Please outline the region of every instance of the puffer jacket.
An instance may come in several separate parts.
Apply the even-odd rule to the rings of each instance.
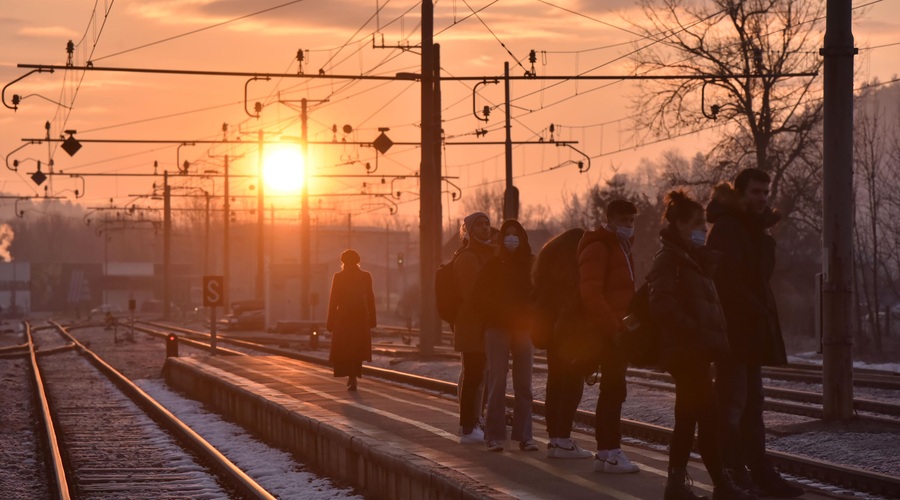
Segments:
[[[530,254],[519,256],[512,256],[508,255],[494,255],[487,260],[481,270],[474,292],[475,304],[484,319],[485,329],[498,328],[514,335],[528,335],[531,329],[533,305],[531,300],[532,288],[530,272],[533,258]]]
[[[598,327],[600,335],[611,340],[615,334],[623,329],[622,320],[626,315],[629,304],[635,293],[635,284],[633,276],[633,263],[625,254],[615,233],[602,228],[585,233],[578,245],[579,291],[584,312],[588,320]]]
[[[716,188],[713,199],[707,207],[707,220],[713,224],[707,240],[708,247],[722,254],[722,259],[715,275],[715,282],[725,316],[731,353],[730,358],[734,361],[760,365],[781,365],[787,362],[786,353],[775,300],[769,281],[774,272],[776,243],[767,230],[779,220],[779,215],[770,209],[762,214],[747,214],[736,202],[736,195],[727,184]]]
[[[655,256],[648,277],[650,311],[660,330],[659,349],[661,365],[665,368],[680,364],[707,363],[721,358],[728,353],[728,342],[725,319],[713,279],[719,254],[707,248],[687,247],[671,229],[667,228],[660,232],[661,247]]]
[[[484,339],[485,326],[484,318],[476,304],[474,291],[480,270],[484,264],[495,252],[495,247],[471,239],[469,245],[464,249],[460,250],[454,258],[453,271],[455,280],[462,299],[454,324],[454,349],[459,352],[485,352]]]

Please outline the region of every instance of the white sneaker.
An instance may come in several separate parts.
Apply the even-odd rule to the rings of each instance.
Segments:
[[[587,450],[582,449],[572,440],[568,438],[568,442],[562,445],[552,443],[548,444],[548,458],[573,459],[584,459],[593,457],[593,453]]]
[[[609,450],[606,460],[596,455],[594,463],[594,471],[607,473],[618,474],[635,473],[640,471],[640,468],[635,464],[631,462],[621,449]]]
[[[460,430],[460,436],[459,440],[460,444],[467,444],[480,443],[484,442],[485,437],[483,432],[480,428],[476,427],[468,434],[462,434],[462,430]]]

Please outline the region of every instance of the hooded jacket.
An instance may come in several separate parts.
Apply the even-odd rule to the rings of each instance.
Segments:
[[[579,273],[579,291],[584,313],[587,319],[598,327],[601,335],[606,339],[612,340],[615,334],[623,329],[622,320],[626,315],[629,304],[635,293],[635,284],[633,276],[633,264],[630,257],[626,257],[616,233],[602,229],[586,232],[579,243],[577,252]]]
[[[501,245],[493,256],[488,259],[481,269],[474,290],[475,304],[484,320],[485,328],[499,328],[514,335],[527,335],[531,329],[532,295],[531,269],[533,258],[526,231],[517,221],[506,221],[500,229],[502,235],[507,227],[515,227],[521,236],[519,246],[515,251],[511,252]]]
[[[781,219],[778,213],[770,209],[761,214],[748,213],[740,207],[737,193],[726,183],[716,188],[712,199],[707,208],[707,221],[713,224],[708,237],[707,246],[721,254],[722,258],[715,276],[715,282],[725,316],[732,359],[739,362],[761,365],[781,365],[787,362],[786,353],[775,300],[770,285],[775,266],[775,240],[767,231]]]
[[[708,363],[724,356],[728,351],[728,342],[725,319],[713,278],[719,257],[718,253],[705,247],[687,246],[670,226],[660,232],[661,247],[655,256],[648,277],[650,311],[660,329],[659,350],[662,367],[695,363]]]

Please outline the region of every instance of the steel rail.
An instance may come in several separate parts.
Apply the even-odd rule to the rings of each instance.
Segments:
[[[252,498],[275,500],[275,496],[267,491],[207,441],[129,379],[105,361],[70,334],[64,326],[50,319],[49,323],[62,335],[75,345],[85,357],[133,400],[153,416],[155,420],[160,421],[167,427],[175,432],[194,449],[210,460],[232,480],[234,484],[238,485],[244,494]]]
[[[900,478],[857,468],[774,450],[767,450],[767,457],[784,472],[814,479],[826,483],[857,490],[861,490],[893,498],[900,498]],[[366,375],[441,393],[455,397],[457,393],[457,384],[383,368],[368,366],[363,366],[362,370]],[[673,430],[665,427],[622,418],[621,423],[623,433],[633,437],[656,443],[668,444]],[[262,345],[243,340],[219,338],[219,342],[230,343],[249,349],[281,356],[322,366],[328,366],[328,361],[322,358],[306,355],[292,351]],[[582,410],[578,410],[574,421],[593,428],[595,420],[595,414]],[[183,328],[160,325],[160,327],[201,337],[209,334]],[[533,400],[533,411],[535,415],[545,415],[545,407],[543,402]],[[136,330],[166,337],[166,333],[136,326]],[[209,350],[209,345],[193,340],[190,344]],[[228,354],[239,355],[248,355],[238,351],[226,350]],[[507,404],[514,404],[514,397],[507,395]],[[219,346],[218,351],[224,350]]]
[[[52,415],[43,380],[38,363],[30,323],[25,321],[25,332],[27,337],[32,371],[36,390],[36,395],[40,409],[40,417],[44,425],[45,436],[47,440],[50,455],[49,460],[52,470],[52,478],[55,483],[58,499],[67,500],[71,498],[61,451],[57,437]]]
[[[767,410],[815,418],[822,418],[822,395],[814,392],[766,386],[764,392],[766,397],[787,401],[766,401]],[[900,405],[867,399],[854,398],[854,409],[859,412],[866,412],[889,416],[900,416]],[[632,377],[673,384],[673,380],[668,373],[645,369],[629,368],[627,374]],[[412,355],[416,354],[415,347],[397,346],[389,347],[373,343],[373,353],[391,356],[402,353]],[[164,328],[190,335],[207,335],[202,332],[156,322],[143,322],[146,324],[160,328]],[[871,415],[859,415],[860,419],[875,423],[900,426],[900,420]],[[633,381],[642,385],[671,392],[671,388],[664,385],[647,382]],[[434,357],[456,357],[451,353],[435,352]],[[254,348],[259,342],[248,341],[247,348]],[[546,363],[546,357],[535,356],[535,360]],[[819,408],[795,404],[806,403],[819,405]],[[328,347],[328,342],[320,340],[320,347]],[[546,371],[544,367],[536,366],[535,371]],[[230,340],[245,340],[232,337]],[[219,339],[228,338],[220,335]],[[389,330],[381,326],[381,330]],[[397,330],[403,333],[407,330]]]

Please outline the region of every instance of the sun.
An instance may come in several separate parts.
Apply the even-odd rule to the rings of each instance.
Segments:
[[[304,160],[302,154],[298,149],[289,147],[277,147],[266,154],[263,166],[263,179],[267,190],[285,193],[299,192],[303,185],[304,177]]]

